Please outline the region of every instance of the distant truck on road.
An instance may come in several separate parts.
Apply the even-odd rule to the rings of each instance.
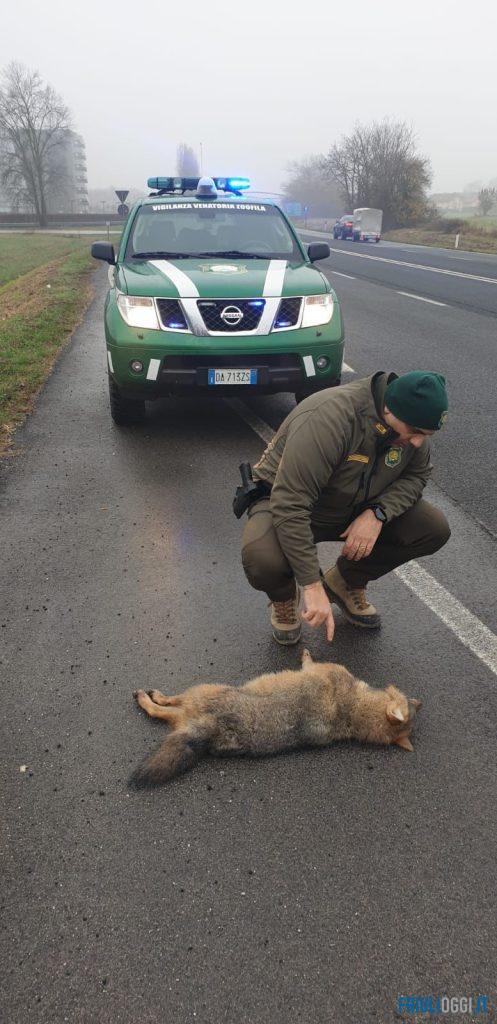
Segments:
[[[354,241],[373,241],[379,243],[381,236],[383,211],[379,209],[369,208],[358,208],[353,211],[353,227],[352,236]]]

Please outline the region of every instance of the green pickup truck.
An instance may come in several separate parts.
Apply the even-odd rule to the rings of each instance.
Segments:
[[[97,242],[92,245],[92,255],[109,263],[110,288],[104,307],[111,412],[115,422],[122,425],[140,421],[145,416],[145,402],[168,395],[264,393],[294,392],[297,402],[314,391],[340,384],[343,350],[343,322],[337,299],[327,279],[313,264],[329,256],[329,246],[316,242],[305,248],[285,214],[275,202],[250,198],[244,192],[249,183],[243,178],[151,178],[147,185],[155,191],[131,208],[116,255],[110,243]]]

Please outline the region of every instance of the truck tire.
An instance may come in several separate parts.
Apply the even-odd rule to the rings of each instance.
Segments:
[[[137,424],[143,422],[145,418],[145,401],[126,398],[122,396],[113,378],[109,374],[109,396],[111,415],[114,422],[120,426],[125,426]]]

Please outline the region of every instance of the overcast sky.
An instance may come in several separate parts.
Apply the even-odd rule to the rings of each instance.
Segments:
[[[176,144],[184,140],[198,150],[202,141],[205,173],[249,175],[259,191],[279,191],[288,161],[326,150],[359,119],[366,122],[387,116],[408,121],[417,133],[420,151],[432,160],[434,191],[459,191],[467,182],[497,178],[497,5],[494,0],[475,0],[462,6],[447,0],[355,0],[338,4],[332,0],[239,0],[209,0],[182,2],[85,0],[77,5],[69,0],[17,0],[4,6],[0,31],[0,68],[14,59],[40,71],[71,107],[75,127],[83,135],[87,149],[89,186],[145,187],[148,175],[175,173]]]

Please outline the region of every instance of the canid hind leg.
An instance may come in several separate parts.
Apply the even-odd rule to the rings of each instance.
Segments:
[[[173,728],[177,728],[183,723],[184,717],[180,709],[176,707],[163,707],[152,701],[149,695],[142,690],[138,690],[133,694],[139,706],[151,717],[165,721]]]
[[[162,706],[180,706],[182,703],[182,695],[170,696],[165,695],[156,689],[148,691],[148,695],[155,704]]]

